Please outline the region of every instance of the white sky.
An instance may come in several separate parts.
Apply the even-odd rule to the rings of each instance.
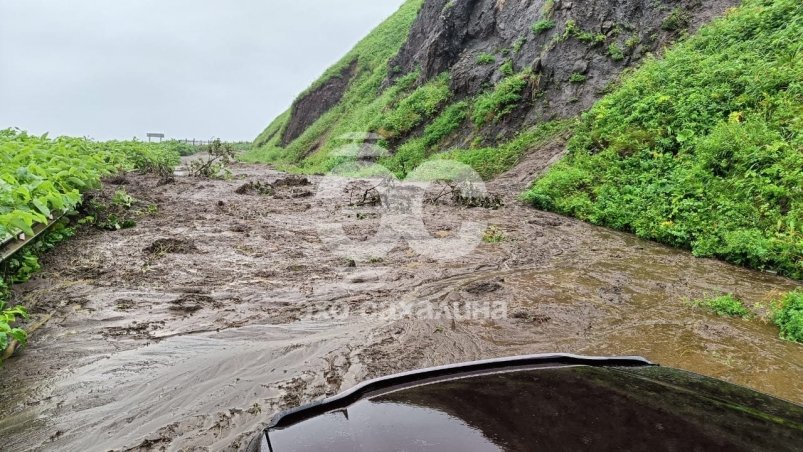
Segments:
[[[98,139],[142,137],[148,132],[164,132],[168,137],[208,139],[213,136],[229,140],[252,140],[273,118],[288,107],[293,98],[357,42],[403,3],[397,0],[0,0],[0,129],[15,126],[37,134],[87,136]]]

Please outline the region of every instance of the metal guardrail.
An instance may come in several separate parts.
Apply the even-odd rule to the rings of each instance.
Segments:
[[[32,227],[34,233],[31,237],[26,236],[24,239],[20,239],[21,232],[17,234],[8,236],[0,240],[0,263],[4,262],[15,254],[21,249],[41,235],[45,232],[57,222],[63,218],[65,214],[62,213],[50,221],[46,224],[38,224]]]

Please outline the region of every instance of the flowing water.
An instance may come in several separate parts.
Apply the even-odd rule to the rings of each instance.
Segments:
[[[315,197],[317,180],[275,183],[285,175],[259,166],[238,165],[232,181],[179,178],[172,182],[133,174],[110,191],[125,188],[134,198],[159,205],[159,213],[143,214],[136,228],[113,232],[85,229],[45,257],[42,274],[15,289],[15,296],[34,313],[32,323],[46,320],[32,333],[30,346],[0,369],[0,433],[6,450],[214,450],[242,448],[274,412],[338,392],[367,378],[427,366],[485,358],[545,352],[564,352],[598,355],[641,355],[658,363],[721,378],[799,403],[803,402],[803,346],[779,340],[777,328],[765,320],[767,303],[800,283],[710,260],[520,205],[510,196],[522,188],[513,182],[533,175],[513,174],[490,188],[502,192],[507,205],[499,210],[442,205],[422,209],[425,226],[436,237],[454,237],[464,221],[493,225],[504,237],[497,243],[484,243],[451,260],[432,259],[400,242],[383,256],[352,260],[333,253],[320,237],[320,225],[337,221],[353,241],[367,240],[380,226],[381,218],[369,204],[358,213],[344,202]],[[690,305],[689,299],[732,292],[757,314],[750,320],[721,318]],[[249,182],[273,182],[275,191],[256,194]]]

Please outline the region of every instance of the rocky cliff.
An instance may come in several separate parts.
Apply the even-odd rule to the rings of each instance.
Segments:
[[[621,72],[687,34],[736,4],[738,0],[425,0],[408,0],[399,10],[294,102],[288,113],[278,118],[255,142],[270,159],[286,160],[325,169],[328,151],[336,145],[336,138],[347,132],[379,132],[393,153],[421,135],[448,110],[451,116],[446,132],[434,135],[417,153],[426,155],[456,147],[500,145],[532,125],[573,116],[589,108],[614,83]],[[448,78],[448,93],[439,89],[445,73]],[[448,109],[458,103],[460,108]]]

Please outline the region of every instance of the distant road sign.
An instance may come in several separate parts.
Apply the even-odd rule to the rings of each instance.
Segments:
[[[165,137],[166,136],[162,133],[147,133],[147,137],[150,138],[159,138],[161,139]]]

